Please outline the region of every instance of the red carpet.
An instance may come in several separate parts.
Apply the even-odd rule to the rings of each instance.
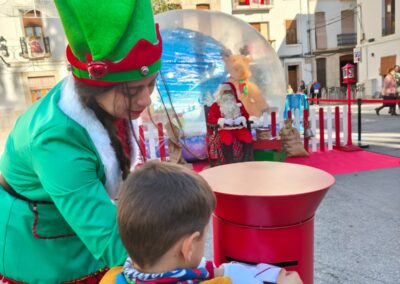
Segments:
[[[209,167],[209,164],[207,160],[205,161],[201,161],[193,163],[192,166],[194,171],[199,172],[203,170],[204,169]]]
[[[290,163],[305,165],[321,169],[333,175],[350,173],[371,170],[395,167],[400,167],[400,158],[391,156],[384,155],[366,151],[359,151],[349,152],[334,150],[331,151],[311,153],[309,157],[297,157],[287,158],[285,162]],[[194,170],[198,173],[209,166],[207,161],[203,162],[197,162],[192,164]]]
[[[348,152],[336,150],[331,150],[331,151],[311,153],[309,157],[295,157],[287,158],[285,162],[310,166],[323,170],[333,175],[350,173],[371,170],[395,167],[400,167],[400,158],[391,156],[384,155],[366,151],[358,151]]]

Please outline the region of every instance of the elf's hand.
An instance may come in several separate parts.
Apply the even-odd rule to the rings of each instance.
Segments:
[[[293,271],[287,271],[284,269],[282,269],[278,275],[277,284],[303,284],[303,283],[299,276],[297,272]]]

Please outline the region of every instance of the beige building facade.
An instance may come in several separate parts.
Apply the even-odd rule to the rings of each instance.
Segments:
[[[182,8],[196,9],[207,7],[233,15],[252,25],[257,30],[268,40],[279,56],[284,68],[287,82],[296,90],[299,81],[303,79],[308,86],[312,81],[317,80],[323,85],[325,97],[338,97],[344,88],[341,82],[341,67],[348,63],[353,63],[353,50],[356,44],[356,31],[357,9],[356,0],[217,0],[213,1],[195,0],[180,0]]]
[[[51,1],[17,0],[0,1],[0,128],[10,127],[16,116],[36,101],[45,96],[48,90],[52,87],[62,78],[68,74],[65,53],[66,42],[63,30],[52,0]]]
[[[383,37],[377,37],[373,22],[380,22],[379,17],[364,13],[376,10],[376,5],[367,0],[361,1],[357,7],[356,0],[172,0],[184,9],[209,9],[233,15],[254,27],[268,40],[277,53],[284,68],[287,82],[296,90],[299,81],[303,79],[308,86],[313,80],[321,81],[327,96],[337,95],[341,86],[341,66],[353,61],[353,52],[356,42],[356,31],[360,29],[357,18],[357,13],[363,17],[364,32],[368,37],[367,41],[359,42],[362,58],[358,66],[360,79],[367,85],[380,85],[372,80],[379,79],[377,68],[372,67],[380,65],[379,58],[399,53],[394,49],[399,35],[396,27],[396,34]],[[45,95],[47,90],[68,73],[65,55],[66,40],[53,1],[43,0],[0,0],[0,112],[0,126],[8,123],[10,117],[20,112]],[[379,43],[387,47],[381,57]],[[367,8],[360,11],[360,4]],[[374,38],[375,42],[369,42],[369,38]],[[367,58],[372,59],[371,62],[363,60]],[[380,0],[373,3],[391,0]],[[366,31],[371,29],[371,33]]]
[[[358,66],[358,81],[360,85],[364,87],[364,93],[371,96],[378,96],[381,89],[383,78],[386,74],[388,70],[396,64],[400,65],[400,2],[397,0],[377,0],[373,1],[365,0],[358,0],[357,5],[359,20],[357,26],[357,45],[354,51],[355,58]]]

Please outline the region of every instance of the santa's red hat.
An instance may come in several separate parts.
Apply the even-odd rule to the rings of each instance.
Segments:
[[[239,101],[237,93],[236,88],[233,83],[229,82],[224,82],[220,84],[218,89],[218,93],[221,94],[224,92],[222,91],[231,91],[232,93],[235,97],[237,102],[241,102]]]

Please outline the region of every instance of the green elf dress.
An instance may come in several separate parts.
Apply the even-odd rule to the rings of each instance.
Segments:
[[[91,110],[83,106],[75,90],[75,80],[94,85],[113,85],[128,81],[141,79],[156,73],[160,67],[161,39],[155,27],[150,0],[127,0],[121,1],[95,0],[75,1],[58,0],[56,4],[68,38],[67,57],[72,66],[72,75],[60,82],[43,98],[20,116],[9,136],[0,162],[1,182],[0,193],[0,283],[89,283],[83,280],[102,272],[108,268],[123,264],[127,254],[120,240],[116,219],[116,206],[114,202],[121,179],[121,170],[106,130]],[[131,153],[136,154],[138,149],[131,149]],[[135,162],[135,154],[130,159]]]

